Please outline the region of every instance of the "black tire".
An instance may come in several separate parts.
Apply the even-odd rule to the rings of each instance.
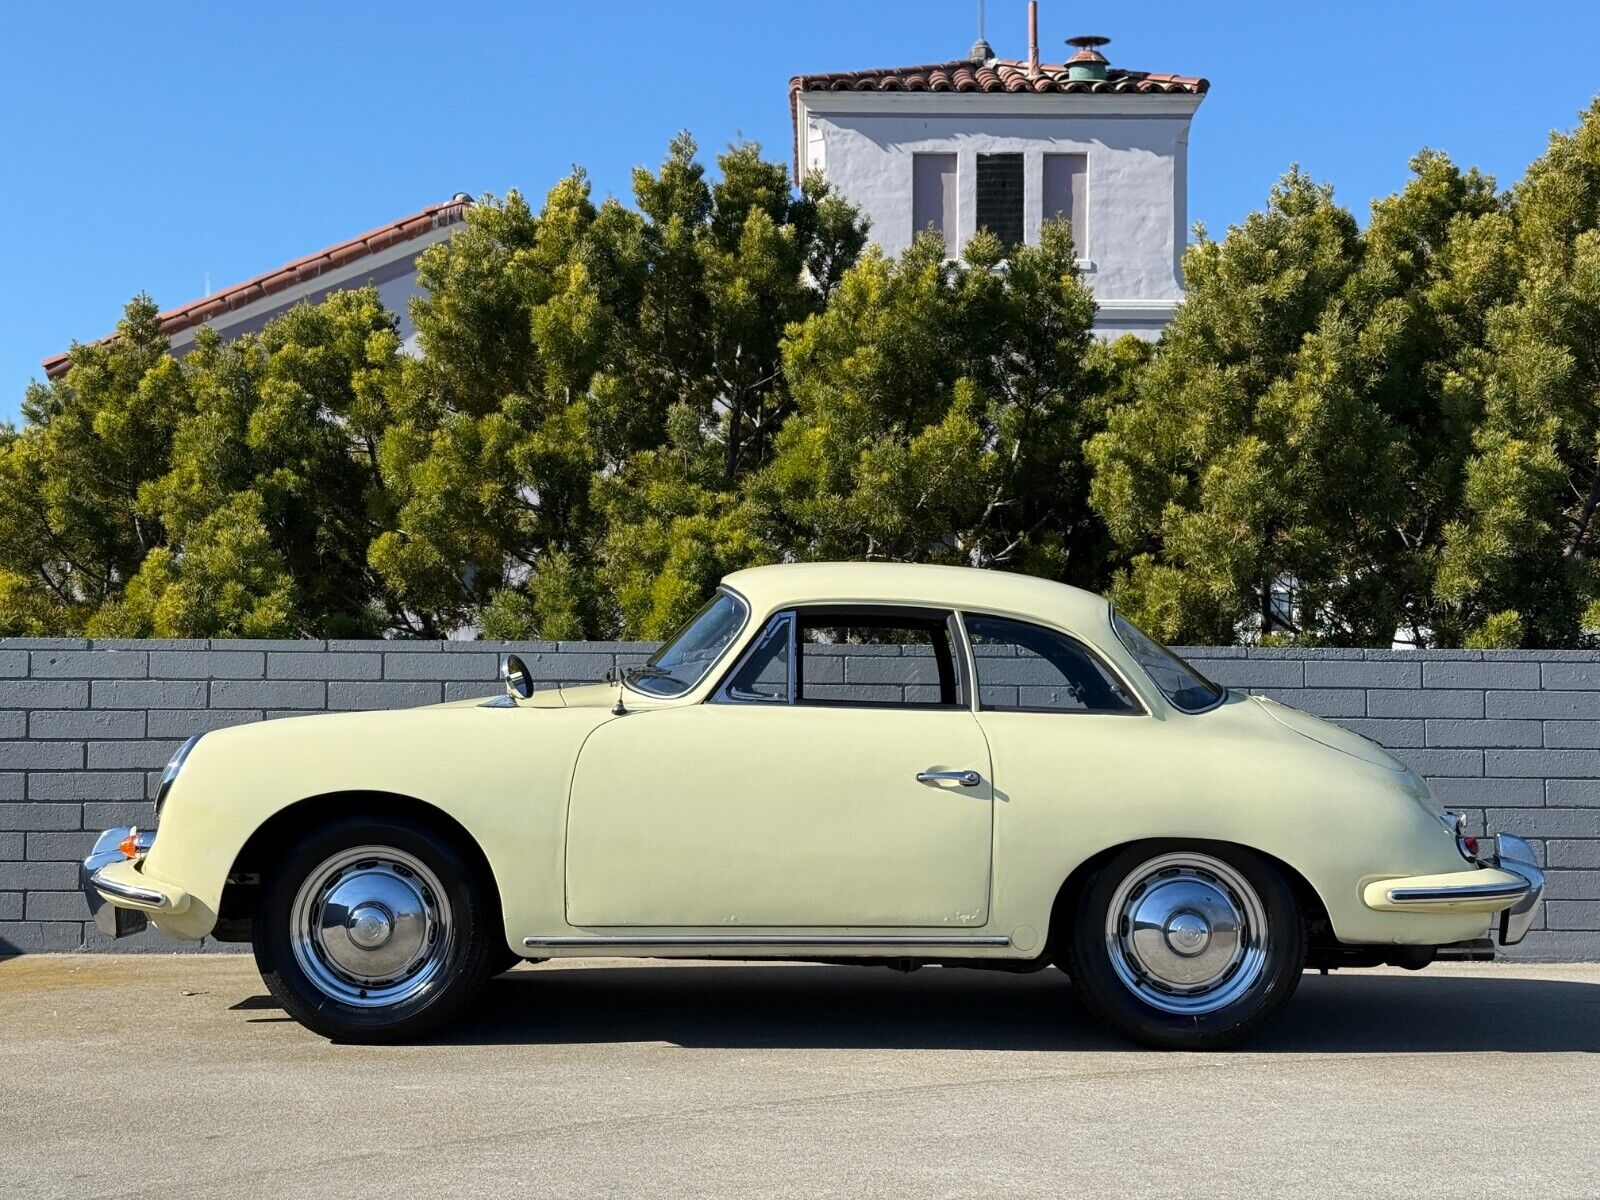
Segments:
[[[252,937],[256,962],[269,991],[292,1017],[313,1031],[336,1041],[387,1043],[415,1039],[453,1019],[473,999],[507,950],[490,880],[480,878],[467,852],[445,832],[403,819],[353,814],[320,827],[293,844],[263,879]],[[340,974],[315,937],[294,933],[297,897],[330,863],[351,858],[350,874],[384,864],[384,852],[399,864],[395,878],[413,881],[419,896],[436,904],[433,938],[417,936],[418,954],[425,956],[426,974],[419,970],[393,987],[397,998],[392,1004],[368,998],[370,994]],[[422,918],[414,918],[409,930],[420,928]],[[422,870],[408,873],[406,863]],[[438,883],[437,895],[427,873]]]
[[[1289,1000],[1304,970],[1306,947],[1303,916],[1293,891],[1271,863],[1245,848],[1217,843],[1151,841],[1128,847],[1106,862],[1087,882],[1070,914],[1062,946],[1062,963],[1087,1009],[1116,1031],[1147,1046],[1166,1049],[1209,1050],[1234,1044],[1254,1033]],[[1238,940],[1259,947],[1228,966],[1225,939],[1212,946],[1215,931],[1201,919],[1205,933],[1180,929],[1170,919],[1171,937],[1121,916],[1108,928],[1113,903],[1123,915],[1144,901],[1160,910],[1159,886],[1188,883],[1231,897],[1248,933]],[[1185,968],[1178,955],[1215,955],[1215,960],[1195,958],[1197,975],[1215,963],[1224,964],[1215,982],[1197,983],[1193,993],[1171,988],[1161,974],[1167,961]],[[1143,938],[1158,938],[1155,970],[1144,963],[1128,938],[1135,927],[1144,929]],[[1205,939],[1200,950],[1179,950],[1171,938]],[[1190,1004],[1190,1011],[1168,1010]],[[1189,913],[1180,903],[1174,912]]]

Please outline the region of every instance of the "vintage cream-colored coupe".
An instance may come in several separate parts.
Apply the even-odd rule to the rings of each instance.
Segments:
[[[146,923],[177,937],[250,940],[270,991],[305,1026],[334,1038],[371,1041],[411,1038],[460,1012],[486,978],[520,960],[595,955],[761,958],[1067,971],[1088,1008],[1123,1033],[1159,1047],[1216,1047],[1249,1034],[1289,997],[1306,967],[1423,966],[1443,947],[1474,956],[1523,937],[1544,886],[1527,842],[1508,834],[1476,839],[1432,803],[1423,781],[1373,743],[1296,710],[1214,686],[1090,593],[1032,578],[956,568],[869,564],[780,565],[732,574],[677,638],[616,682],[535,692],[525,664],[508,658],[506,696],[404,711],[314,716],[215,731],[187,742],[167,767],[158,798],[159,832],[109,830],[85,866],[85,888],[102,929],[118,936]]]

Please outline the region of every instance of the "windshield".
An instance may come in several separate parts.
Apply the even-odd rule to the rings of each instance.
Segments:
[[[1119,639],[1173,706],[1185,712],[1197,712],[1211,707],[1220,701],[1226,690],[1209,681],[1184,660],[1151,638],[1114,610],[1111,619]]]
[[[682,695],[698,683],[735,638],[745,622],[748,611],[744,601],[732,592],[719,589],[716,595],[671,639],[652,656],[643,670],[633,673],[628,680],[628,686],[644,693],[666,697]]]

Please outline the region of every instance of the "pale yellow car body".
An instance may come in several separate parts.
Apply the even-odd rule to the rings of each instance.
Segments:
[[[748,603],[749,619],[715,665],[689,693],[667,701],[626,690],[626,715],[612,713],[619,689],[603,684],[534,693],[525,699],[279,720],[209,733],[197,742],[172,786],[147,858],[107,866],[100,878],[148,893],[100,892],[110,903],[147,912],[159,931],[190,940],[213,932],[229,878],[250,838],[274,817],[309,827],[365,796],[410,797],[455,821],[481,850],[495,879],[508,947],[523,955],[874,956],[923,942],[910,956],[1032,959],[1044,953],[1056,899],[1075,868],[1115,848],[1150,838],[1232,843],[1269,855],[1313,890],[1341,943],[1432,946],[1485,937],[1506,901],[1465,895],[1405,911],[1388,899],[1390,887],[1517,883],[1517,876],[1464,860],[1422,781],[1372,743],[1293,710],[1233,692],[1214,710],[1192,715],[1170,706],[1115,635],[1105,598],[1024,575],[885,563],[771,566],[735,573],[724,584]],[[929,607],[1018,618],[1074,635],[1109,663],[1147,710],[1139,715],[707,703],[725,672],[773,614],[797,606],[845,603]],[[975,789],[916,782],[916,772],[930,768],[980,771]]]

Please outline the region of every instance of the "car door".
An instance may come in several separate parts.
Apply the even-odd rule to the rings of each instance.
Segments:
[[[1066,871],[1090,851],[1122,841],[1153,798],[1171,796],[1182,784],[1172,778],[1172,756],[1163,749],[1173,735],[1152,719],[1133,687],[1092,646],[1059,631],[1017,619],[967,612],[963,616],[977,676],[978,716],[991,750],[992,771],[1001,804],[996,832],[996,857],[1005,867],[994,899],[999,911],[1047,914]]]
[[[833,928],[981,928],[989,913],[993,802],[986,741],[973,713],[953,620],[943,612],[830,608],[782,613],[770,621],[706,704],[634,712],[597,729],[580,752],[569,807],[566,872],[568,921],[576,927]]]

